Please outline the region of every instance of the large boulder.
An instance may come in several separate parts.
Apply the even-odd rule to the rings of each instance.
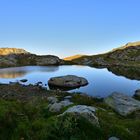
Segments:
[[[117,112],[121,115],[124,116],[126,116],[130,114],[135,111],[140,110],[140,101],[138,101],[129,96],[125,95],[121,93],[113,92],[115,93],[113,93],[109,96],[106,98],[105,99],[105,103],[107,104]]]
[[[78,88],[82,86],[84,86],[88,84],[88,82],[85,78],[72,75],[68,75],[64,76],[56,77],[51,78],[48,82],[49,87],[52,88],[56,88],[66,90],[71,89]]]
[[[90,122],[93,124],[98,125],[99,124],[98,119],[95,115],[96,108],[91,106],[81,105],[78,105],[71,107],[66,110],[62,115],[61,113],[62,116],[66,114],[72,114],[77,116],[81,116],[85,118]]]

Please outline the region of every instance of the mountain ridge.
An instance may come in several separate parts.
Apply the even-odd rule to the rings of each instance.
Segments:
[[[140,66],[140,41],[138,41],[136,42],[128,43],[123,46],[120,47],[112,50],[106,53],[102,54],[86,56],[87,55],[83,56],[82,56],[76,59],[72,59],[71,61],[76,64],[83,65],[97,66],[101,67],[116,66],[120,66],[118,65],[125,66]]]

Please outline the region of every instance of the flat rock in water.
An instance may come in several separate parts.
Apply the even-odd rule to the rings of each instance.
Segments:
[[[140,101],[138,101],[129,96],[125,95],[121,93],[113,92],[115,93],[113,93],[104,100],[106,104],[107,104],[112,108],[118,113],[123,116],[126,116],[132,113],[132,112],[136,112],[134,111],[140,110]]]
[[[67,75],[65,76],[55,77],[51,78],[48,82],[49,87],[52,88],[58,88],[67,90],[68,89],[72,89],[87,85],[88,83],[88,82],[85,78],[72,75]]]
[[[95,115],[96,108],[91,106],[81,105],[78,105],[71,107],[68,109],[62,114],[60,115],[64,115],[68,113],[74,114],[78,116],[81,116],[85,118],[92,123],[96,125],[98,125],[99,124],[98,119]]]

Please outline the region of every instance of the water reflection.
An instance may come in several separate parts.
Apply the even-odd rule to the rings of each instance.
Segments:
[[[74,66],[51,66],[53,67],[47,66],[31,66],[12,68],[0,69],[0,83],[9,83],[9,81],[14,82],[22,80],[20,79],[25,79],[29,80],[24,84],[34,84],[38,82],[42,82],[43,86],[47,84],[49,79],[53,77],[61,76],[66,75],[76,75],[80,77],[83,77],[87,79],[89,83],[87,86],[72,90],[71,92],[73,91],[87,93],[88,95],[101,97],[105,97],[115,91],[127,94],[128,95],[133,95],[135,90],[139,89],[140,83],[140,70],[137,68],[130,68],[116,67],[105,69],[99,69],[91,67],[85,66],[78,66],[72,65]],[[117,75],[121,75],[122,76],[117,76]],[[136,80],[131,80],[131,79],[135,79]]]
[[[140,80],[140,68],[132,67],[125,67],[115,66],[117,67],[112,67],[108,68],[108,70],[115,74],[119,76],[123,76],[130,79],[135,80]]]
[[[26,67],[21,67],[7,68],[0,69],[0,78],[10,79],[12,78],[16,78],[23,77],[28,74],[30,73],[37,72],[54,72],[58,70],[60,68],[56,66],[45,67],[35,66],[24,66]]]
[[[15,72],[17,73],[12,72],[8,71],[10,72],[5,72],[7,73],[3,72],[1,73],[0,71],[0,78],[8,79],[11,78],[23,77],[26,73],[27,72]]]

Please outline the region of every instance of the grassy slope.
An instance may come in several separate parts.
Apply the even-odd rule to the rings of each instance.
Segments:
[[[0,99],[0,139],[3,140],[20,140],[18,139],[27,140],[84,140],[107,140],[111,136],[115,136],[121,139],[126,140],[139,140],[140,130],[139,128],[140,124],[139,116],[140,118],[140,112],[137,112],[125,118],[120,116],[116,113],[110,108],[101,100],[92,98],[87,96],[82,96],[79,94],[72,94],[72,100],[76,106],[78,104],[94,106],[99,108],[96,115],[99,119],[100,127],[92,126],[88,121],[81,117],[77,117],[72,115],[67,115],[63,117],[57,117],[57,115],[63,112],[66,108],[62,109],[59,113],[52,113],[47,110],[48,103],[47,99],[35,95],[31,98],[27,100],[17,100],[16,98]],[[60,100],[65,96],[69,94],[67,93],[62,94],[55,92],[47,92],[48,96],[53,96],[57,95]],[[27,92],[28,95],[28,91]]]

